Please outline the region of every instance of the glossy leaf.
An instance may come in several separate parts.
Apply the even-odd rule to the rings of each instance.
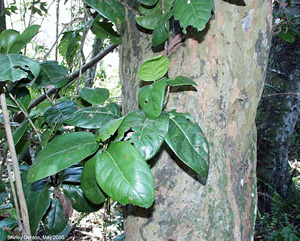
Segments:
[[[181,76],[176,77],[175,79],[171,79],[167,80],[167,84],[170,86],[182,86],[189,85],[198,86],[196,85],[198,84],[189,78]]]
[[[10,49],[15,40],[20,34],[18,31],[11,29],[7,29],[9,30],[4,30],[1,32],[0,39],[0,53],[7,54],[9,53],[9,49]]]
[[[86,88],[82,88],[79,93],[81,98],[93,105],[100,105],[104,103],[109,97],[109,90],[105,88],[94,88],[84,87]]]
[[[186,33],[186,28],[190,25],[195,28],[199,31],[202,31],[205,27],[211,16],[211,12],[214,4],[214,0],[176,0],[175,4],[174,5],[174,15],[175,19],[179,20],[180,24],[183,28],[183,32]]]
[[[24,193],[28,210],[28,211],[30,226],[31,231],[32,235],[35,235],[39,226],[40,223],[47,210],[50,205],[50,197],[49,186],[42,183],[43,188],[41,190],[40,188],[36,190],[34,189],[34,185],[27,182],[27,175],[28,173],[29,172],[25,171],[21,173],[22,182],[24,190]]]
[[[116,119],[120,116],[118,116],[110,108],[106,106],[107,107],[88,107],[77,110],[73,115],[65,120],[65,123],[69,125],[75,126],[88,129],[93,129],[102,127],[104,124],[113,119]]]
[[[64,184],[62,186],[64,194],[69,198],[72,204],[72,207],[76,210],[80,212],[86,212],[84,213],[94,212],[98,210],[103,206],[101,205],[96,205],[91,202],[85,197],[83,192],[80,186],[78,185],[74,185]]]
[[[11,230],[17,226],[18,226],[18,221],[16,220],[6,218],[1,220],[0,221],[0,240],[8,240],[6,239],[10,232],[10,230]]]
[[[142,109],[146,114],[148,118],[154,119],[158,118],[161,114],[164,100],[166,83],[166,78],[164,78],[150,85],[144,86],[139,90],[138,97],[139,103]]]
[[[53,235],[58,234],[64,230],[68,223],[68,221],[67,217],[64,216],[63,207],[59,200],[60,199],[54,198],[51,201],[51,205],[49,210],[43,221],[45,229],[47,233]]]
[[[52,127],[56,127],[60,128],[60,124],[67,118],[73,115],[78,109],[76,103],[70,100],[66,100],[68,101],[63,101],[58,103],[54,106],[51,106],[49,107],[45,110],[43,115],[45,120],[51,128]]]
[[[93,154],[97,150],[98,146],[95,136],[91,133],[87,132],[76,132],[62,135],[55,138],[45,146],[43,150],[41,150],[37,156],[35,161],[29,170],[28,177],[28,182],[34,182],[43,178],[49,176],[53,175],[71,166],[89,156]]]
[[[145,159],[146,160],[153,158],[160,148],[163,142],[168,131],[169,121],[168,115],[163,114],[157,119],[153,120],[147,117],[144,112],[140,110],[136,110],[136,111],[129,113],[126,117],[119,129],[118,132],[117,140],[121,140],[124,136],[125,133],[131,130],[129,141],[134,144],[134,145],[140,152]],[[124,138],[127,139],[127,137]]]
[[[34,25],[27,27],[23,32],[23,33],[18,36],[17,37],[14,41],[12,45],[9,50],[9,53],[14,53],[16,54],[20,52],[31,40],[38,32],[40,28],[40,26],[38,25]]]
[[[106,123],[100,128],[98,132],[98,136],[97,140],[105,141],[111,137],[116,131],[119,127],[123,121],[124,119],[124,117],[120,117],[122,118],[114,119],[113,119]]]
[[[169,38],[169,34],[170,26],[169,20],[173,15],[173,11],[170,11],[163,16],[154,30],[152,38],[152,45],[154,46],[159,45],[163,43]]]
[[[108,38],[114,44],[120,44],[122,43],[122,39],[120,35],[113,29],[113,24],[109,22],[100,22],[98,21],[93,24],[91,29],[94,34],[103,42]]]
[[[158,0],[138,0],[139,2],[145,5],[150,6],[151,6],[157,3]]]
[[[84,0],[85,3],[90,6],[94,9],[104,17],[113,22],[117,24],[121,24],[124,21],[126,13],[124,6],[118,1],[114,0]]]
[[[62,87],[68,82],[67,71],[65,67],[60,65],[55,61],[48,61],[46,62],[40,63],[41,71],[40,75],[39,76],[35,82],[36,85],[48,88],[60,88]]]
[[[162,77],[166,74],[169,68],[169,59],[165,56],[156,56],[144,62],[141,66],[138,73],[138,76],[141,80],[146,81],[154,81],[161,78]]]
[[[97,157],[101,154],[100,150],[96,155],[85,163],[84,166],[81,179],[81,188],[84,194],[87,198],[90,201],[95,204],[99,204],[103,203],[106,199],[105,195],[101,190],[96,180],[95,170]]]
[[[40,68],[39,64],[35,61],[23,55],[13,54],[0,54],[0,81],[4,82],[5,81],[10,81],[15,82],[29,77],[29,73],[27,72],[31,72],[34,76],[34,80],[38,76],[40,72]]]
[[[24,109],[22,110],[27,110],[27,109],[31,102],[31,97],[30,92],[26,87],[22,87],[17,89],[15,94],[15,98],[21,106]]]
[[[208,143],[201,129],[194,121],[192,117],[188,114],[181,113],[177,113],[173,111],[169,114],[170,120],[168,133],[165,140],[169,146],[178,157],[188,166],[196,172],[206,179],[208,175],[209,163],[209,148]]]
[[[118,142],[110,145],[108,149],[99,155],[96,162],[96,178],[98,183],[104,192],[115,200],[124,205],[129,204],[137,205],[138,206],[148,208],[153,204],[154,198],[154,179],[149,167],[142,156],[136,148],[127,142]]]

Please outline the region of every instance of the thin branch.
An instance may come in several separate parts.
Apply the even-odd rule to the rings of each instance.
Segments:
[[[5,130],[12,160],[13,168],[15,176],[16,182],[17,193],[19,200],[21,208],[21,211],[23,223],[24,230],[23,228],[23,233],[29,237],[30,237],[30,228],[28,211],[21,180],[19,166],[16,152],[11,128],[9,118],[9,114],[8,112],[6,99],[2,83],[0,83],[0,94],[1,104],[3,115]]]
[[[108,54],[114,50],[119,45],[110,45],[107,49],[93,58],[89,62],[84,65],[78,70],[72,73],[69,77],[69,79],[66,85],[71,83],[81,74],[79,73],[84,73],[102,59]],[[32,109],[33,108],[39,104],[47,98],[45,94],[42,94],[33,101],[32,102],[28,108],[28,110]],[[54,94],[58,89],[54,88],[52,89],[51,89],[46,92],[48,96],[50,96]]]
[[[276,93],[264,95],[262,96],[263,98],[268,97],[278,96],[287,95],[285,96],[289,95],[293,95],[297,96],[300,95],[300,93],[296,93],[298,92],[294,93]]]

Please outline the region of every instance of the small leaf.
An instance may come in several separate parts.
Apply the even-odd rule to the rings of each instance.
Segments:
[[[170,120],[168,133],[165,140],[169,146],[178,157],[188,166],[196,172],[206,179],[208,175],[209,161],[209,148],[208,143],[201,129],[194,121],[190,115],[181,113],[171,112],[169,114]]]
[[[45,110],[43,115],[45,120],[51,128],[52,127],[56,127],[60,130],[60,126],[65,119],[71,116],[78,110],[77,107],[76,103],[70,100],[66,100],[68,101],[64,101],[60,102],[54,106],[51,106],[49,107]]]
[[[104,42],[106,38],[110,39],[113,44],[120,44],[122,43],[122,39],[120,35],[113,29],[113,24],[109,22],[100,22],[98,21],[93,24],[91,29],[94,34],[103,42]]]
[[[30,91],[25,87],[21,87],[16,90],[15,96],[18,102],[23,109],[23,110],[27,110],[27,109],[31,102],[31,98]]]
[[[144,112],[140,110],[135,111],[128,114],[120,127],[118,131],[118,135],[116,138],[117,140],[121,140],[126,132],[130,130],[134,131],[130,135],[129,141],[134,144],[134,145],[140,152],[145,159],[148,160],[154,157],[159,150],[163,142],[168,131],[169,121],[168,115],[163,114],[157,119],[153,120],[147,117]]]
[[[169,11],[169,12],[165,14],[159,22],[157,26],[154,30],[152,38],[152,45],[154,46],[159,45],[165,42],[169,37],[169,33],[170,25],[169,20],[173,15],[173,11]]]
[[[60,65],[55,61],[45,61],[47,62],[40,63],[41,71],[40,75],[39,76],[35,82],[35,86],[36,85],[48,88],[60,88],[62,87],[68,82],[67,71],[65,67]]]
[[[295,42],[296,41],[296,37],[297,36],[293,35],[291,31],[287,31],[284,29],[285,30],[281,30],[276,36],[280,38],[286,42],[291,43]]]
[[[28,182],[32,183],[45,177],[53,175],[71,166],[89,156],[93,154],[97,150],[98,146],[95,136],[91,133],[87,132],[76,132],[62,135],[55,138],[45,146],[43,150],[41,150],[37,156],[35,161],[29,170],[28,177]]]
[[[171,79],[167,80],[167,85],[172,86],[179,86],[190,85],[197,86],[197,83],[195,82],[189,78],[181,76],[176,77],[175,79]]]
[[[162,77],[166,74],[169,68],[169,59],[165,56],[155,56],[148,60],[143,63],[140,68],[138,74],[138,76],[141,80],[146,81],[154,81],[161,78]]]
[[[88,107],[77,110],[73,115],[65,120],[65,123],[69,125],[75,126],[88,129],[92,129],[101,128],[104,124],[113,119],[117,119],[119,117],[108,106],[105,107]]]
[[[157,3],[158,0],[138,0],[139,2],[147,6],[151,6]]]
[[[66,218],[63,211],[63,207],[61,203],[58,198],[53,198],[51,201],[51,205],[49,210],[43,221],[46,232],[51,235],[59,234],[60,232],[64,230],[68,223],[68,221],[67,216]]]
[[[84,0],[85,3],[90,6],[94,9],[104,17],[113,22],[117,24],[121,24],[124,21],[126,13],[124,6],[119,2],[115,0]]]
[[[110,145],[108,149],[99,155],[96,162],[96,177],[98,183],[104,192],[115,200],[124,205],[131,204],[146,208],[148,208],[153,204],[155,192],[154,191],[154,179],[149,167],[137,149],[128,142],[118,142]]]
[[[92,88],[84,87],[86,88],[82,88],[79,93],[81,98],[93,105],[100,105],[104,103],[109,97],[109,90],[108,90],[105,88]]]
[[[16,54],[0,54],[0,82],[9,81],[15,82],[20,80],[23,79],[29,78],[29,73],[27,72],[31,72],[34,76],[34,80],[36,79],[40,72],[40,68],[39,64],[35,61],[25,56]]]
[[[96,164],[97,157],[101,154],[100,150],[96,155],[85,163],[84,166],[81,179],[81,187],[84,194],[88,199],[90,201],[95,204],[99,204],[103,203],[106,199],[105,195],[101,190],[98,184],[97,184],[95,172]]]
[[[211,12],[214,4],[214,0],[176,0],[175,4],[174,5],[174,15],[175,19],[179,20],[180,24],[183,28],[183,32],[186,33],[186,28],[190,25],[195,28],[199,31],[202,31],[205,27],[211,16]]]
[[[146,114],[148,118],[154,119],[158,118],[161,114],[164,100],[166,83],[166,78],[164,78],[150,85],[144,86],[139,90],[138,97],[139,103],[142,109]]]
[[[92,203],[85,197],[81,188],[79,185],[72,185],[64,184],[62,186],[64,194],[69,198],[72,204],[72,207],[76,210],[80,212],[86,212],[84,213],[94,212],[98,210],[103,206],[101,205],[96,205]]]
[[[14,41],[12,45],[9,50],[9,53],[14,53],[16,54],[20,52],[31,40],[38,32],[40,28],[40,26],[38,25],[33,25],[26,28],[23,33],[18,36],[17,37]]]
[[[100,140],[104,142],[105,141],[111,137],[116,131],[119,127],[123,121],[124,119],[124,117],[120,117],[122,118],[114,119],[113,119],[103,125],[102,128],[99,129],[98,134],[97,140],[99,141]]]

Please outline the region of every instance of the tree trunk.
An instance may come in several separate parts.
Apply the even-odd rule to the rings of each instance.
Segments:
[[[288,156],[291,139],[293,135],[294,128],[297,121],[300,109],[300,96],[292,93],[300,93],[300,41],[299,37],[294,43],[288,43],[274,36],[272,40],[272,46],[270,53],[267,73],[266,78],[266,85],[260,105],[257,118],[258,128],[258,176],[266,185],[261,182],[262,191],[272,196],[273,189],[277,191],[284,199],[288,197],[289,193],[291,194],[293,189],[288,161]],[[299,14],[300,10],[299,0],[292,2],[292,6],[286,9],[288,15],[294,15]],[[261,199],[262,208],[269,207],[271,199],[264,196]],[[300,18],[298,17],[296,21],[296,25],[298,32],[300,29]],[[277,14],[281,12],[281,9],[273,9]]]
[[[262,92],[269,49],[272,11],[272,1],[246,1],[246,6],[233,5],[223,1],[215,1],[215,15],[204,33],[199,34],[187,39],[170,57],[170,77],[181,75],[190,77],[199,84],[195,90],[172,92],[167,106],[168,110],[175,109],[179,112],[190,112],[202,128],[210,144],[210,166],[209,175],[206,185],[202,185],[195,176],[185,167],[177,162],[176,157],[167,149],[158,154],[152,170],[155,178],[156,190],[156,198],[154,206],[149,210],[128,206],[125,211],[125,224],[126,240],[133,241],[192,240],[244,240],[252,240],[257,207],[256,180],[256,136],[255,119],[258,103]],[[124,113],[137,108],[137,93],[140,83],[137,77],[138,68],[142,62],[153,55],[151,44],[151,36],[141,32],[136,29],[133,13],[129,11],[123,29],[123,41],[120,51],[120,71],[123,94],[123,103]]]

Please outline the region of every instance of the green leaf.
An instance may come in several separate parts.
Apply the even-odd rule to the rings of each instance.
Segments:
[[[10,232],[7,230],[11,230],[17,226],[18,226],[18,221],[16,220],[5,218],[0,221],[0,240],[8,240],[6,239]]]
[[[59,182],[65,183],[80,184],[81,177],[83,169],[83,168],[82,164],[76,164],[68,168],[63,170],[60,174],[59,180],[61,181]]]
[[[26,111],[31,102],[31,98],[30,91],[25,87],[21,87],[16,90],[15,97],[18,102],[23,109],[24,110]]]
[[[149,167],[137,149],[128,142],[118,142],[110,145],[108,149],[99,155],[96,162],[96,178],[98,183],[104,192],[115,200],[124,205],[131,204],[146,208],[149,208],[153,203],[155,197],[154,182],[153,176]]]
[[[197,86],[197,83],[195,82],[189,78],[181,76],[176,77],[175,79],[171,79],[167,80],[167,85],[172,86],[179,86],[190,85]]]
[[[60,126],[65,119],[73,115],[73,113],[77,111],[78,109],[76,103],[70,100],[66,100],[68,101],[64,101],[60,102],[54,106],[51,106],[49,107],[45,110],[43,115],[45,120],[51,128],[52,127],[57,127],[59,130]]]
[[[100,22],[98,21],[93,24],[91,29],[94,34],[103,42],[104,42],[106,38],[110,39],[113,44],[120,44],[122,43],[122,39],[120,35],[113,29],[113,24],[109,22]]]
[[[154,157],[159,150],[163,142],[168,131],[169,121],[168,115],[163,114],[157,119],[153,120],[147,117],[144,112],[140,110],[135,111],[128,114],[120,127],[118,131],[118,135],[116,138],[117,140],[121,140],[126,132],[130,130],[134,131],[130,135],[129,141],[134,144],[134,145],[140,152],[145,159],[148,160]]]
[[[56,137],[44,147],[44,149],[39,152],[33,165],[30,167],[28,175],[28,182],[32,183],[43,178],[53,175],[71,166],[89,156],[93,154],[97,150],[98,146],[95,136],[91,133],[87,132],[76,132],[74,133],[70,133]]]
[[[0,54],[0,82],[9,81],[15,82],[20,80],[23,79],[29,78],[29,73],[27,72],[31,72],[34,76],[34,79],[36,79],[40,72],[40,68],[39,64],[35,61],[25,56],[16,54]]]
[[[69,198],[72,204],[72,207],[76,210],[80,212],[86,212],[84,213],[94,212],[98,210],[103,206],[101,205],[96,205],[91,202],[85,197],[83,192],[80,186],[78,185],[72,185],[64,184],[62,186],[64,194]]]
[[[201,129],[194,121],[192,117],[188,114],[178,113],[174,112],[169,113],[170,120],[168,133],[165,140],[169,146],[178,157],[188,166],[196,172],[206,179],[208,175],[209,163],[209,146],[207,141]]]
[[[48,212],[43,221],[45,229],[47,233],[53,235],[58,234],[64,230],[68,223],[68,221],[67,216],[66,218],[63,211],[63,207],[61,203],[58,198],[53,198],[51,201],[51,206]]]
[[[59,45],[59,53],[66,58],[66,61],[68,65],[71,65],[73,61],[75,56],[77,55],[80,45],[80,43],[79,43],[81,39],[80,30],[76,30],[72,31],[66,32],[63,34],[63,36]]]
[[[166,78],[164,78],[150,85],[144,86],[139,90],[138,97],[139,103],[142,109],[146,114],[149,118],[154,119],[158,118],[160,115],[162,111],[165,93],[166,82]]]
[[[158,0],[138,0],[139,2],[147,6],[151,6],[157,3]]]
[[[20,52],[31,40],[38,32],[40,28],[40,26],[38,25],[33,25],[26,28],[23,33],[18,36],[17,37],[14,41],[12,45],[9,50],[9,53],[14,53],[16,54]]]
[[[28,173],[29,172],[25,171],[21,173],[22,182],[28,211],[29,218],[30,224],[31,234],[34,235],[36,234],[38,228],[41,221],[47,210],[50,205],[50,197],[49,186],[45,185],[42,189],[38,190],[34,190],[33,186],[34,185],[27,182],[27,175]]]
[[[97,184],[95,172],[96,164],[97,157],[101,154],[101,151],[97,151],[99,152],[92,158],[85,163],[84,166],[81,178],[81,187],[84,194],[91,202],[95,204],[99,204],[103,203],[106,199],[105,195],[101,190],[98,184]]]
[[[12,45],[13,44],[15,40],[20,34],[18,31],[10,29],[2,31],[2,32],[0,36],[0,53],[7,54],[9,53],[9,50]]]
[[[47,62],[40,63],[41,71],[40,75],[39,76],[35,82],[35,85],[42,86],[48,88],[60,88],[64,86],[68,82],[67,71],[65,67],[60,65],[55,61],[45,61]]]
[[[116,131],[119,127],[123,121],[124,119],[124,117],[120,117],[122,118],[114,119],[113,119],[106,123],[99,129],[98,134],[97,140],[99,141],[100,140],[103,142],[110,138]]]
[[[154,30],[152,38],[152,45],[154,46],[159,45],[163,43],[167,40],[169,36],[169,32],[170,26],[169,20],[173,15],[173,11],[170,11],[163,16]]]
[[[143,63],[140,68],[138,74],[138,76],[141,80],[146,81],[154,81],[161,78],[162,77],[166,74],[169,68],[169,59],[165,56],[159,55],[161,56],[156,56],[151,58]]]
[[[211,16],[211,12],[214,4],[214,0],[176,0],[174,7],[174,15],[175,19],[179,20],[180,24],[183,28],[183,32],[186,33],[186,28],[190,25],[195,28],[199,31],[202,31],[205,27]]]
[[[121,24],[124,21],[126,13],[124,6],[118,1],[114,0],[84,0],[85,3],[90,6],[94,9],[104,17],[113,22],[117,24]]]
[[[84,87],[86,88],[82,88],[79,93],[81,98],[93,105],[100,105],[104,103],[109,97],[109,90],[108,90],[105,88],[92,88]]]
[[[286,42],[291,43],[295,42],[296,41],[296,37],[297,36],[293,35],[291,31],[287,31],[284,29],[285,30],[281,30],[276,36],[280,38]]]
[[[104,124],[113,119],[116,119],[120,116],[118,116],[107,106],[105,107],[88,107],[77,110],[73,115],[65,120],[66,124],[83,128],[90,129],[101,128]]]

